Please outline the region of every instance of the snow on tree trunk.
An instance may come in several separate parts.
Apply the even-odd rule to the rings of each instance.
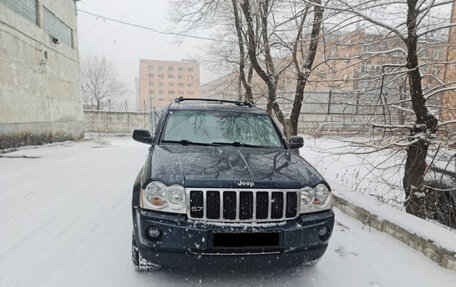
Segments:
[[[415,126],[410,133],[410,139],[411,143],[407,150],[407,155],[405,167],[405,171],[403,181],[403,185],[408,202],[407,207],[407,212],[414,213],[413,206],[410,202],[413,198],[412,193],[416,191],[421,191],[424,179],[426,168],[426,159],[429,145],[428,141],[437,130],[438,119],[427,109],[426,100],[423,93],[417,53],[417,45],[418,41],[417,30],[417,17],[419,13],[416,7],[417,0],[408,0],[407,27],[407,64],[410,92],[413,110],[416,116]]]

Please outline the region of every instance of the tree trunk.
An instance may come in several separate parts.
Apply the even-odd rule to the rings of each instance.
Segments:
[[[245,69],[245,59],[244,40],[242,34],[242,25],[240,17],[240,14],[238,10],[238,4],[237,0],[232,0],[236,32],[238,40],[239,52],[239,79],[244,87],[245,91],[245,100],[253,103],[253,95],[252,88],[250,84],[250,80],[246,80]],[[241,97],[240,93],[238,97]]]
[[[410,131],[410,141],[414,141],[408,148],[403,181],[403,185],[408,202],[406,204],[406,211],[413,214],[415,211],[413,207],[414,192],[422,190],[423,181],[426,169],[426,160],[428,149],[428,138],[432,136],[437,130],[438,121],[434,115],[430,113],[426,105],[426,100],[423,95],[417,52],[417,45],[418,41],[417,32],[417,21],[418,11],[416,7],[417,0],[407,0],[408,5],[407,26],[408,30],[407,45],[407,61],[408,75],[412,106],[416,116],[416,127]]]
[[[316,55],[323,16],[323,9],[319,6],[314,6],[314,16],[311,34],[311,40],[308,47],[307,56],[302,70],[298,62],[297,55],[297,46],[302,36],[302,28],[305,18],[303,17],[295,43],[293,54],[296,69],[298,75],[296,83],[295,96],[291,113],[290,118],[291,123],[290,136],[297,135],[298,130],[299,118],[301,111],[305,87],[307,82],[307,80],[310,75]],[[321,4],[321,0],[312,0],[312,3]]]

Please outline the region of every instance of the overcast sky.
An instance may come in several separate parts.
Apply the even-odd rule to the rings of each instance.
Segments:
[[[78,11],[78,37],[81,62],[89,55],[98,56],[104,56],[114,64],[120,78],[127,86],[130,91],[129,101],[135,100],[135,78],[139,74],[139,59],[174,60],[178,61],[182,59],[195,59],[201,61],[208,41],[161,35],[150,31],[128,26],[94,17]],[[169,20],[168,12],[170,8],[166,0],[83,0],[76,3],[78,8],[95,14],[165,31],[172,30],[172,24]],[[201,64],[201,84],[215,79]]]

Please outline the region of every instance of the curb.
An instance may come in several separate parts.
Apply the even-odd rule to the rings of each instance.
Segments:
[[[400,226],[381,218],[363,208],[357,206],[333,194],[335,206],[344,213],[355,218],[365,224],[389,235],[420,252],[444,268],[451,270],[456,271],[456,252],[451,251],[436,245],[433,241],[424,238],[416,234],[409,232]]]

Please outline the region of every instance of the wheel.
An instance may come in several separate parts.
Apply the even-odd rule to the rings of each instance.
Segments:
[[[132,260],[136,271],[140,272],[151,271],[155,271],[160,270],[162,266],[158,264],[150,262],[142,256],[137,246],[136,241],[133,233],[132,238]]]
[[[305,262],[301,265],[305,266],[313,266],[317,264],[320,258],[317,259]]]

